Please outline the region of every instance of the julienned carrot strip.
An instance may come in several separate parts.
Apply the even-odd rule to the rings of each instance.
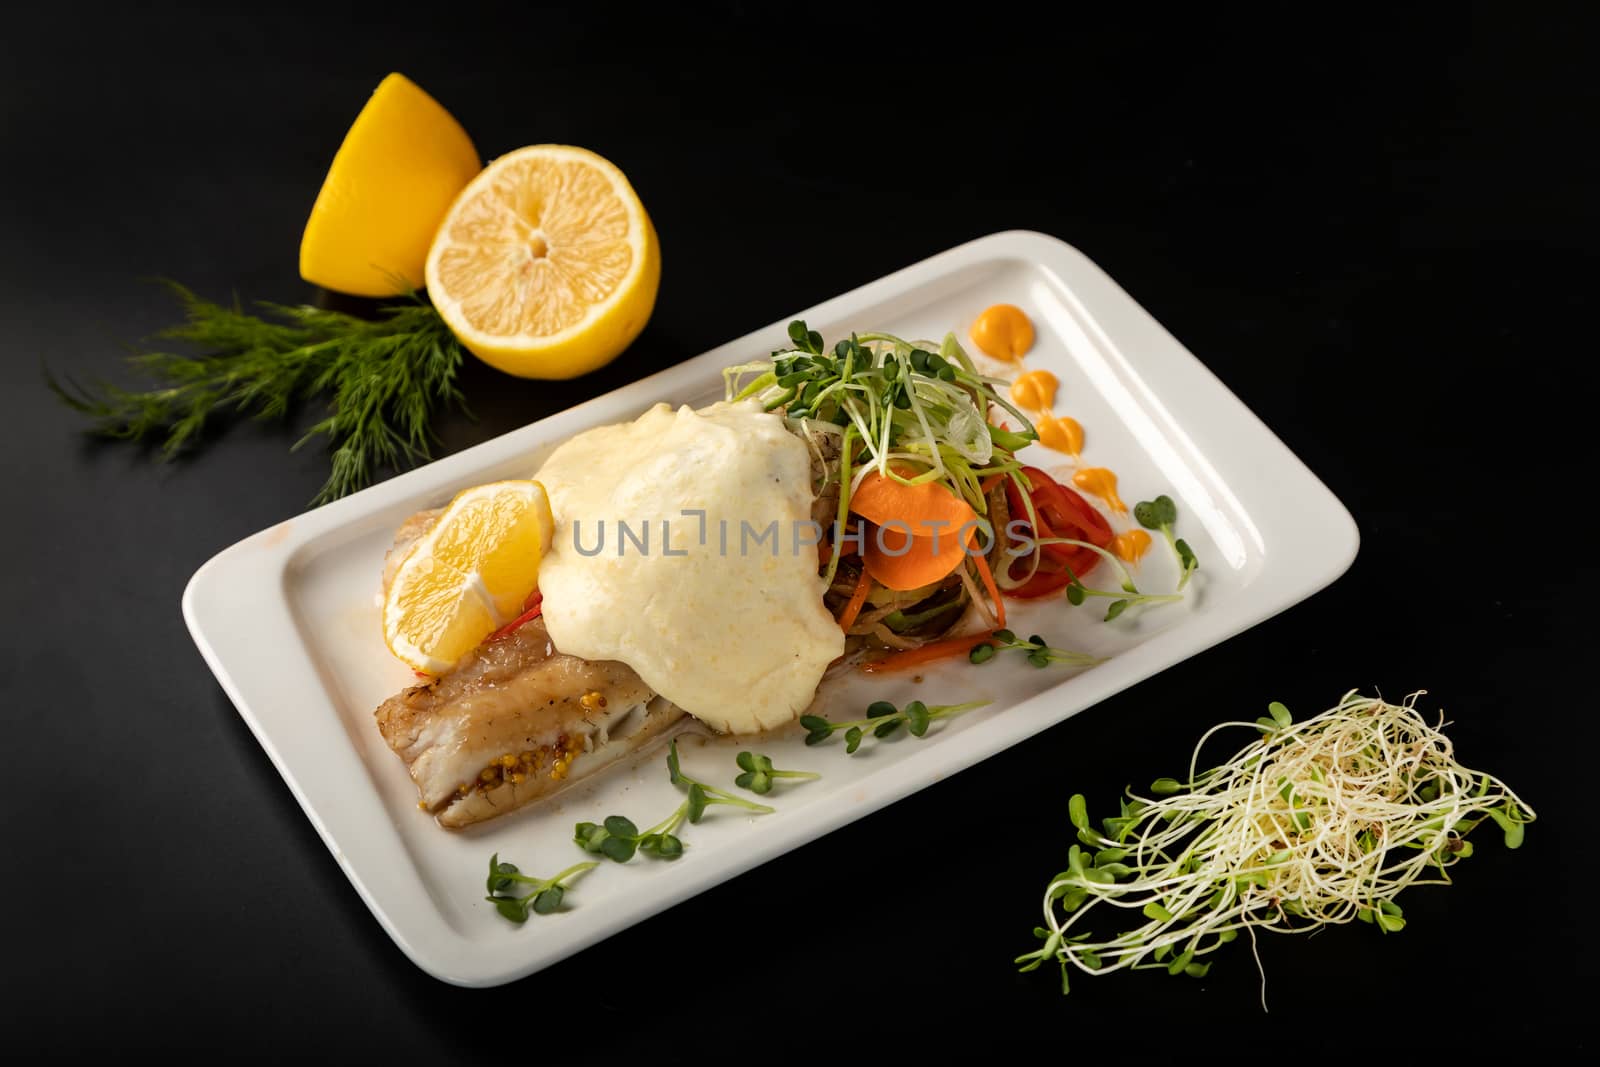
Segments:
[[[856,587],[839,618],[840,628],[847,633],[855,622],[865,602],[872,585],[872,579],[869,572],[863,567]]]
[[[1006,623],[1006,618],[1004,602],[990,568],[984,555],[974,553],[972,557],[977,565],[981,579],[995,606],[997,626],[1004,629]]]
[[[902,670],[935,661],[946,657],[968,652],[980,644],[997,644],[992,632],[980,632],[975,634],[941,640],[911,650],[903,651],[863,665],[862,670],[867,673],[878,673]]]
[[[484,639],[484,643],[494,642],[505,638],[528,622],[542,614],[542,592],[536,588],[525,600],[523,613]],[[432,682],[437,676],[419,670],[412,671],[419,679]]]
[[[532,604],[524,613],[489,636],[485,641],[496,641],[508,636],[525,624],[542,613],[542,595],[536,593],[530,596],[528,602]]]
[[[982,492],[986,496],[992,491],[994,487],[1002,482],[1005,478],[1005,473],[998,473],[990,476],[982,481],[980,485]]]

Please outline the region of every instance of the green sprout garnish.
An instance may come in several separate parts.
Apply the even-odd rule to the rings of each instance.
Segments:
[[[631,820],[623,816],[609,816],[602,823],[580,822],[575,827],[574,841],[588,852],[600,854],[618,863],[627,863],[638,851],[656,858],[671,860],[683,855],[684,845],[674,833],[686,821],[699,824],[709,806],[720,804],[740,807],[759,814],[768,814],[776,811],[772,807],[752,802],[707,785],[682,773],[675,740],[670,743],[667,761],[670,781],[675,785],[687,787],[687,796],[671,816],[642,832]]]
[[[866,719],[836,723],[817,715],[802,716],[800,723],[808,732],[804,742],[808,745],[820,744],[837,731],[845,730],[846,753],[855,754],[868,733],[878,739],[888,738],[904,726],[912,736],[921,738],[926,735],[933,721],[987,705],[991,701],[979,701],[953,705],[929,706],[918,699],[907,704],[903,710],[886,701],[877,701],[868,706]]]
[[[530,914],[549,915],[561,909],[568,883],[600,864],[593,861],[576,864],[547,879],[522,874],[514,863],[500,862],[497,853],[491,856],[486,887],[489,895],[485,899],[494,904],[498,912],[507,919],[518,924],[525,923]],[[531,887],[528,893],[521,895],[511,892],[516,885],[526,885]]]
[[[777,779],[814,780],[820,778],[820,774],[813,772],[775,769],[770,758],[764,755],[742,750],[735,759],[742,772],[735,780],[736,786],[749,790],[759,795],[770,793]]]
[[[725,369],[725,400],[757,399],[766,410],[783,412],[797,432],[822,454],[821,441],[830,437],[828,455],[838,455],[837,472],[827,476],[840,485],[837,519],[841,529],[847,516],[852,482],[863,468],[875,469],[881,476],[909,486],[938,481],[984,516],[989,512],[982,481],[993,474],[1015,474],[1023,469],[1013,453],[1037,438],[1028,418],[1001,395],[1006,381],[980,374],[952,333],[939,342],[911,341],[885,333],[853,334],[828,348],[820,334],[798,319],[787,328],[790,347],[774,351],[771,358]],[[1016,421],[1020,430],[1004,430],[991,424],[999,419],[997,409]],[[841,555],[835,553],[828,563],[825,580],[832,582]]]
[[[673,833],[683,820],[686,806],[680,805],[679,809],[666,819],[647,830],[641,832],[631,820],[624,816],[614,815],[606,817],[602,823],[580,822],[575,827],[574,841],[587,852],[600,854],[618,863],[626,863],[638,852],[662,859],[675,859],[682,855],[684,847],[680,839]]]
[[[1112,591],[1096,589],[1085,586],[1074,574],[1066,590],[1067,601],[1074,606],[1082,605],[1088,597],[1105,597],[1114,598],[1102,620],[1108,622],[1117,618],[1130,607],[1138,604],[1175,602],[1184,599],[1180,594],[1142,594],[1131,581],[1125,583],[1120,591]]]
[[[1200,565],[1187,542],[1174,536],[1173,528],[1177,520],[1177,511],[1175,503],[1169,496],[1161,495],[1150,501],[1139,502],[1133,509],[1135,518],[1144,528],[1160,532],[1177,559],[1182,573],[1176,588],[1181,592]]]
[[[1466,835],[1485,821],[1497,825],[1508,848],[1518,848],[1535,813],[1501,781],[1457,762],[1450,739],[1415,711],[1416,694],[1398,706],[1351,692],[1336,707],[1299,723],[1280,702],[1256,722],[1227,722],[1207,732],[1194,750],[1187,779],[1157,778],[1144,796],[1128,791],[1114,816],[1092,821],[1083,794],[1070,797],[1067,814],[1079,842],[1068,849],[1066,868],[1051,879],[1044,901],[1044,924],[1033,931],[1043,945],[1015,959],[1024,972],[1056,962],[1066,993],[1069,970],[1102,974],[1127,968],[1203,978],[1210,964],[1204,957],[1246,932],[1305,932],[1329,924],[1362,921],[1394,934],[1407,924],[1396,895],[1413,885],[1451,883],[1449,868],[1473,852]],[[1224,727],[1253,727],[1262,733],[1217,767],[1198,772],[1203,745]]]
[[[670,745],[667,760],[670,779],[675,785],[687,786],[686,813],[690,823],[698,823],[708,806],[719,804],[737,806],[759,814],[769,814],[775,811],[773,807],[755,803],[705,784],[682,773],[675,739]]]
[[[1137,604],[1178,602],[1184,599],[1182,593],[1166,594],[1145,594],[1139,590],[1126,566],[1112,553],[1090,542],[1069,538],[1052,537],[1037,539],[1037,545],[1060,544],[1077,546],[1091,550],[1106,560],[1120,580],[1120,589],[1115,591],[1095,589],[1085,586],[1076,573],[1068,569],[1070,580],[1066,588],[1066,596],[1070,604],[1077,606],[1082,605],[1088,597],[1104,597],[1113,599],[1104,617],[1104,621],[1110,621],[1118,617],[1128,608]]]
[[[1093,666],[1103,662],[1103,658],[1074,651],[1050,647],[1042,636],[1035,634],[1025,641],[1019,639],[1010,629],[1001,629],[994,632],[993,641],[977,645],[969,653],[969,661],[975,664],[982,664],[994,658],[1001,649],[1016,649],[1024,653],[1028,662],[1036,668],[1045,668],[1054,663],[1065,663],[1075,666]]]

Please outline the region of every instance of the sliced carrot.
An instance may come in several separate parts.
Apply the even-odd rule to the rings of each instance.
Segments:
[[[867,524],[863,532],[863,559],[866,571],[875,579],[889,589],[900,590],[918,589],[939,581],[959,567],[968,554],[956,540],[954,530],[946,530],[937,538],[930,536],[908,536],[898,525],[883,527]],[[967,536],[967,548],[971,548],[978,534],[973,529]]]
[[[896,671],[921,665],[948,657],[968,652],[977,645],[997,643],[989,631],[929,643],[918,648],[897,653],[862,665],[862,671],[869,673],[878,673]]]
[[[998,473],[990,476],[981,482],[981,491],[986,496],[992,491],[994,487],[1002,482],[1006,477],[1004,473]]]
[[[981,554],[974,554],[973,558],[978,568],[981,579],[995,606],[997,623],[998,627],[1004,628],[1006,624],[1006,618],[1004,602],[985,556]]]
[[[847,633],[856,620],[865,602],[872,585],[872,577],[869,571],[863,566],[857,585],[838,620],[841,629]]]
[[[902,524],[912,536],[931,537],[937,533],[952,538],[961,527],[978,519],[977,512],[943,483],[931,482],[908,486],[873,471],[865,477],[850,497],[849,510],[880,526],[892,523]]]

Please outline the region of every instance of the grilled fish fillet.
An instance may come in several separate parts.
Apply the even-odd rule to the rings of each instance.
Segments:
[[[399,568],[414,545],[433,525],[443,512],[443,508],[420,511],[409,516],[396,531],[392,546],[386,554],[383,578],[383,588],[386,595]]]
[[[459,828],[500,815],[547,796],[663,737],[685,712],[655,694],[622,662],[585,660],[556,651],[542,619],[535,618],[506,637],[479,645],[448,673],[428,683],[406,689],[375,709],[379,733],[406,764],[419,792],[421,806],[447,828]],[[400,529],[386,562],[385,586],[408,549],[437,516],[438,512],[413,515]]]
[[[683,716],[682,710],[653,694],[629,667],[616,661],[590,662],[555,651],[542,620],[536,618],[505,638],[480,646],[447,674],[427,684],[409,688],[379,706],[375,714],[381,735],[407,765],[424,808],[436,814],[440,824],[454,829],[494,817],[551,794],[656,739]]]

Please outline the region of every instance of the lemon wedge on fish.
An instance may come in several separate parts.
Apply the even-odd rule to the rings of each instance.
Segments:
[[[631,184],[617,166],[587,149],[562,145],[534,145],[497,158],[459,193],[438,229],[425,264],[428,298],[463,345],[490,365],[519,377],[565,380],[598,368],[621,353],[643,328],[653,309],[660,278],[660,253],[656,232]]]
[[[523,605],[537,587],[540,562],[551,542],[553,521],[546,492],[536,480],[511,480],[476,486],[458,494],[402,560],[387,591],[383,613],[385,639],[392,653],[414,669],[436,675],[448,670],[464,655],[523,612]]]

